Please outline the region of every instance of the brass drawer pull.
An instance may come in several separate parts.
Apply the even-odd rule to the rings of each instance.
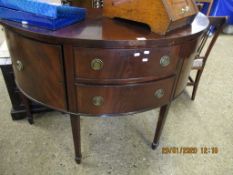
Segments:
[[[16,67],[18,70],[19,71],[23,71],[24,67],[21,61],[19,60],[17,60],[16,63]]]
[[[102,69],[104,64],[102,60],[98,58],[96,58],[92,60],[91,64],[91,68],[96,71],[101,70]]]
[[[169,65],[170,63],[170,57],[166,55],[162,57],[161,57],[160,61],[160,65],[163,67],[165,67]]]
[[[93,105],[98,107],[103,105],[104,104],[104,100],[103,97],[99,96],[94,96],[96,97],[93,97],[92,101]]]
[[[181,9],[181,14],[184,14],[189,12],[190,11],[190,7],[188,6],[186,6]]]
[[[157,99],[161,99],[165,94],[165,90],[163,89],[159,89],[155,91],[154,95]]]

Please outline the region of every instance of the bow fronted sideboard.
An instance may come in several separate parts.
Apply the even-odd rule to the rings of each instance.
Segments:
[[[151,32],[147,26],[141,25],[123,20],[114,20],[101,16],[101,10],[97,9],[89,11],[89,15],[85,21],[67,27],[56,31],[52,31],[9,21],[1,20],[1,23],[4,27],[7,41],[12,60],[16,83],[19,89],[30,99],[34,101],[56,110],[71,114],[71,123],[73,134],[76,157],[76,162],[81,163],[80,120],[80,116],[113,116],[126,115],[149,110],[160,107],[160,113],[152,146],[153,150],[158,146],[159,140],[163,127],[171,102],[183,92],[186,86],[197,45],[203,33],[208,26],[209,22],[207,17],[200,13],[195,18],[192,25],[175,30],[163,36]]]

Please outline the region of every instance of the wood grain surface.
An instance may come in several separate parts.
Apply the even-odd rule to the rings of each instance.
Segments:
[[[142,23],[149,25],[152,31],[156,33],[164,35],[169,31],[173,30],[191,23],[194,16],[198,11],[197,10],[195,3],[191,0],[145,0],[104,0],[104,15],[111,18],[117,17]],[[179,25],[176,24],[178,21]],[[180,20],[185,19],[187,20]]]
[[[28,39],[17,34],[11,31],[6,30],[6,37],[8,42],[9,50],[11,54],[13,68],[17,85],[29,96],[34,99],[38,101],[53,107],[60,109],[66,109],[66,98],[62,64],[62,53],[61,46],[57,45],[52,45]],[[21,62],[23,66],[23,70],[19,71],[17,68],[17,61]]]
[[[146,83],[113,86],[105,85],[107,86],[95,85],[77,84],[76,90],[77,98],[78,112],[91,115],[115,114],[120,113],[126,113],[140,111],[153,108],[169,103],[172,94],[171,94],[173,86],[174,81],[175,77],[171,77],[163,80]],[[103,97],[103,104],[100,106],[95,106],[93,103],[93,97]],[[155,92],[160,89],[164,89],[164,96],[160,98],[155,98]]]
[[[114,80],[123,79],[130,79],[139,81],[143,81],[145,78],[154,79],[158,79],[164,77],[170,76],[175,74],[178,61],[178,54],[180,50],[179,44],[178,46],[166,47],[162,47],[138,49],[109,49],[87,48],[75,48],[74,52],[75,58],[75,75],[77,80],[88,81],[93,81],[93,79],[98,79],[99,82],[104,79],[110,83],[114,83]],[[103,68],[100,70],[93,70],[91,67],[91,63],[94,59],[98,59],[102,60],[103,64]],[[170,59],[170,64],[164,67],[160,63],[162,56],[168,56]]]

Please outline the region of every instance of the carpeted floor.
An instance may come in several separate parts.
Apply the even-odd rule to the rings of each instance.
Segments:
[[[94,118],[82,117],[81,123],[82,127],[82,142],[83,162],[80,166],[75,163],[70,123],[68,115],[64,115],[58,112],[46,113],[35,115],[35,125],[29,125],[26,120],[16,121],[12,121],[9,113],[11,108],[10,102],[1,73],[0,77],[0,175],[70,175],[74,174],[83,175],[160,175],[233,175],[233,83],[232,79],[233,73],[233,36],[222,35],[215,46],[211,54],[201,81],[196,100],[193,102],[189,99],[190,89],[179,97],[172,105],[162,136],[160,146],[156,151],[152,151],[150,147],[158,114],[158,110],[151,111],[127,117],[105,118]],[[196,154],[187,154],[183,155],[171,154],[162,154],[162,147],[197,147],[199,152]],[[200,154],[200,147],[217,147],[219,151],[217,154]],[[0,37],[2,40],[2,33]]]

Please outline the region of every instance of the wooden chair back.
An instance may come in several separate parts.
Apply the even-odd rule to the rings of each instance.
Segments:
[[[204,63],[202,67],[204,67],[208,57],[219,35],[222,31],[225,23],[226,23],[227,17],[209,17],[210,24],[209,25],[209,26],[203,35],[197,50],[197,53],[196,58],[200,58],[203,59],[203,63]],[[211,35],[211,39],[210,37]]]
[[[206,64],[207,59],[219,35],[222,31],[227,19],[226,17],[209,17],[210,24],[202,36],[200,43],[198,47],[196,57],[195,57],[192,69],[197,71],[195,78],[194,80],[192,77],[193,76],[189,76],[188,86],[193,86],[192,96],[191,99],[194,100],[195,100],[197,90],[202,73]],[[212,35],[212,36],[209,40],[209,36]]]

